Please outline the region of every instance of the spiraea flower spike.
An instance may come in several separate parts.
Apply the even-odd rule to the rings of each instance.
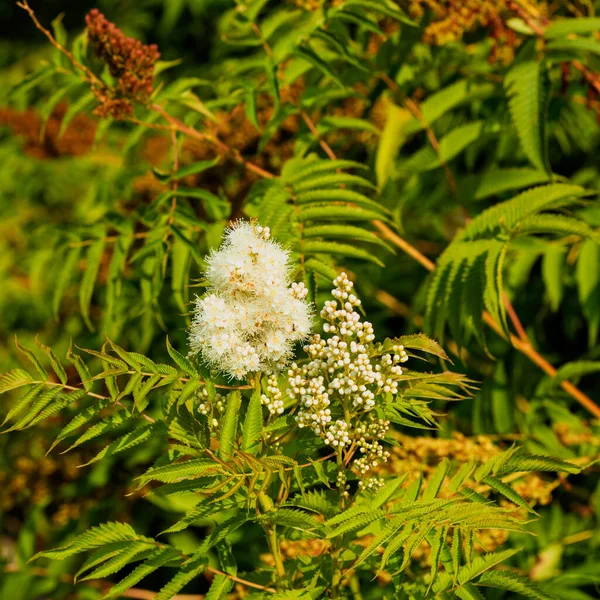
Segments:
[[[334,279],[333,300],[326,301],[320,315],[324,322],[323,331],[328,337],[324,338],[319,334],[311,335],[304,348],[310,360],[299,365],[293,362],[288,371],[289,379],[288,396],[299,404],[295,418],[300,428],[308,427],[328,445],[339,451],[352,445],[358,448],[360,457],[354,461],[353,467],[363,476],[390,456],[381,443],[389,429],[389,421],[379,417],[376,409],[383,404],[385,394],[398,395],[397,378],[402,375],[401,364],[409,358],[402,345],[392,346],[392,354],[372,356],[372,344],[375,337],[372,324],[361,320],[358,308],[361,302],[353,292],[353,284],[344,272]],[[381,484],[376,478],[370,478],[366,485],[372,487]]]

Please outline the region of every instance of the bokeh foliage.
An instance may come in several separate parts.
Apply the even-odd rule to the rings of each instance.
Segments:
[[[320,303],[340,266],[352,273],[366,313],[383,339],[424,330],[448,348],[454,363],[441,365],[481,383],[471,399],[439,407],[442,430],[401,440],[390,468],[412,481],[416,470],[431,474],[445,456],[460,464],[471,451],[484,462],[517,442],[528,451],[586,464],[598,456],[600,284],[600,209],[597,201],[600,97],[600,23],[595,2],[549,3],[520,0],[467,2],[448,0],[235,3],[222,0],[150,0],[128,3],[106,0],[96,6],[128,35],[160,47],[152,99],[131,104],[135,112],[119,120],[94,115],[99,100],[84,75],[40,34],[25,11],[15,5],[0,8],[12,20],[11,39],[2,40],[0,110],[1,346],[2,371],[24,367],[26,360],[13,341],[14,334],[25,348],[50,347],[61,359],[81,348],[100,349],[107,338],[158,363],[170,362],[165,339],[185,355],[189,302],[201,285],[204,255],[217,245],[229,219],[254,216],[295,253],[297,272]],[[42,572],[24,564],[36,551],[59,545],[87,527],[108,521],[128,521],[144,536],[164,530],[191,507],[180,499],[132,493],[129,482],[166,450],[160,438],[82,469],[113,437],[100,438],[70,454],[45,454],[75,408],[30,430],[0,436],[2,552],[19,573],[3,576],[0,592],[25,599],[74,593],[66,574],[77,571],[74,557]],[[600,503],[597,469],[567,479],[543,474],[522,479],[520,492],[542,516],[529,526],[536,536],[518,534],[481,541],[486,550],[525,548],[508,562],[512,569],[564,599],[594,598],[599,581],[598,518]],[[41,23],[109,88],[115,83],[87,42],[83,19],[92,4],[64,2],[31,3]],[[188,529],[170,534],[169,542],[186,553],[201,544],[203,530]],[[430,570],[427,553],[422,547],[410,565],[416,574]],[[157,573],[143,584],[157,590],[169,579]],[[384,576],[368,597],[392,593]],[[81,584],[76,597],[98,597],[99,589]],[[415,581],[403,586],[407,597],[422,597]],[[257,557],[263,550],[258,539],[243,539]],[[250,559],[237,556],[240,571],[256,568]],[[16,397],[2,396],[2,415],[8,413]],[[319,550],[298,543],[289,556]],[[484,590],[487,598],[510,597],[510,592]],[[185,590],[202,593],[207,587],[200,581]],[[65,377],[78,378],[76,366],[69,366]]]

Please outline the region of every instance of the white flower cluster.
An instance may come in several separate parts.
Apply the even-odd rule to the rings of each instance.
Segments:
[[[357,428],[357,435],[361,436],[357,443],[361,456],[354,461],[354,467],[363,475],[367,474],[370,469],[378,466],[379,462],[386,462],[390,455],[383,447],[379,440],[384,438],[390,422],[379,419],[380,427],[375,428],[367,433],[364,432],[364,428]],[[363,429],[363,431],[358,430]]]
[[[375,418],[371,412],[377,405],[378,399],[387,393],[394,395],[398,393],[397,379],[402,373],[401,364],[409,358],[401,345],[394,345],[390,352],[376,358],[371,356],[371,344],[374,339],[373,327],[370,323],[361,321],[359,313],[355,310],[361,303],[352,292],[353,284],[343,272],[334,281],[333,300],[326,302],[320,314],[325,321],[322,330],[331,336],[325,339],[318,335],[312,335],[304,349],[311,360],[302,366],[294,363],[289,370],[289,396],[298,401],[299,407],[296,417],[299,427],[309,427],[329,445],[337,449],[355,444],[362,456],[355,462],[356,469],[363,475],[380,461],[386,461],[389,455],[378,441],[384,438],[390,422]]]
[[[277,376],[274,374],[270,374],[267,379],[267,390],[268,394],[261,394],[261,403],[267,407],[271,415],[280,414],[284,413],[284,408],[283,395],[280,390],[277,381]]]
[[[198,412],[203,415],[208,417],[209,426],[213,432],[218,429],[220,423],[219,419],[215,418],[215,413],[219,418],[225,411],[225,399],[222,395],[218,394],[215,395],[212,402],[209,398],[209,394],[207,388],[203,388],[196,393],[196,400],[198,404]]]
[[[305,339],[311,327],[311,309],[306,297],[307,291],[303,284],[291,283],[289,252],[270,239],[269,229],[239,220],[226,233],[222,246],[207,259],[206,277],[211,288],[210,292],[196,301],[193,321],[189,331],[189,342],[192,355],[200,355],[207,363],[232,377],[240,379],[252,372],[277,370],[283,368],[291,356],[294,342]]]
[[[325,433],[324,438],[325,442],[335,448],[342,448],[350,444],[350,439],[348,430],[349,426],[347,422],[341,419],[328,427]]]
[[[356,429],[358,439],[357,444],[360,453],[360,457],[354,461],[353,465],[362,477],[365,477],[371,469],[377,467],[380,462],[386,462],[391,454],[385,449],[379,440],[383,439],[388,431],[390,422],[387,420],[377,418],[370,414],[368,423],[360,425]],[[363,489],[376,490],[384,484],[384,479],[380,477],[371,477],[359,481],[359,487]]]
[[[371,491],[376,491],[385,485],[385,479],[382,477],[371,477],[364,480],[359,480],[358,485],[360,489],[367,489]]]

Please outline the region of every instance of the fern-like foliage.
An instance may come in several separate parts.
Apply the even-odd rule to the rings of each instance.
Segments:
[[[504,299],[505,287],[503,278],[512,240],[537,234],[547,234],[557,236],[573,234],[597,241],[597,233],[584,222],[573,216],[560,215],[550,211],[564,210],[580,203],[582,198],[591,193],[580,187],[569,184],[554,183],[546,186],[535,187],[509,200],[497,204],[475,217],[442,253],[428,289],[426,309],[426,328],[439,339],[443,339],[446,323],[458,345],[465,344],[473,335],[484,344],[482,311],[487,310],[504,331],[508,332]],[[449,315],[460,315],[450,320]]]
[[[261,222],[270,227],[276,237],[293,249],[301,272],[307,278],[316,274],[327,280],[335,279],[335,272],[333,258],[338,260],[353,259],[365,260],[383,266],[382,257],[392,252],[389,245],[379,237],[370,221],[388,222],[391,216],[388,210],[365,194],[376,188],[366,177],[345,172],[350,169],[365,170],[362,164],[344,160],[320,160],[313,156],[288,162],[278,181],[260,182],[252,196],[251,205],[255,203],[257,208],[248,211]]]
[[[511,116],[524,151],[529,160],[535,168],[543,171],[546,167],[544,136],[545,98],[545,87],[543,79],[543,66],[537,61],[528,61],[514,65],[505,80],[505,86],[509,99],[509,105]]]
[[[208,569],[208,554],[212,547],[219,549],[223,569],[230,573],[233,565],[225,538],[237,529],[252,521],[267,527],[277,526],[288,531],[294,531],[304,539],[316,539],[335,545],[371,533],[371,541],[355,554],[351,568],[377,571],[406,569],[413,553],[424,543],[430,545],[432,554],[431,581],[433,592],[441,597],[445,591],[461,598],[462,591],[470,586],[492,586],[521,593],[533,598],[552,598],[529,581],[512,574],[490,570],[519,551],[512,549],[475,556],[472,548],[479,532],[487,529],[521,531],[522,524],[512,509],[496,507],[472,487],[479,482],[483,488],[499,493],[518,506],[527,506],[518,493],[491,473],[504,478],[533,468],[564,471],[574,473],[580,470],[572,464],[533,456],[511,450],[485,463],[473,462],[456,470],[446,461],[441,463],[424,488],[420,478],[408,487],[402,485],[404,478],[392,478],[377,492],[360,495],[355,502],[341,511],[335,500],[322,491],[305,489],[281,507],[273,507],[263,514],[251,509],[247,500],[265,493],[265,483],[254,487],[248,481],[263,478],[252,474],[250,470],[266,475],[268,481],[278,467],[267,458],[260,459],[240,453],[230,462],[200,459],[191,459],[181,462],[181,453],[172,454],[177,462],[151,468],[141,479],[166,481],[166,486],[205,479],[208,469],[224,478],[220,484],[195,488],[205,496],[186,516],[163,533],[177,532],[224,510],[233,515],[215,527],[196,551],[190,556],[165,543],[138,534],[127,524],[107,523],[78,536],[65,547],[41,553],[35,557],[62,560],[80,552],[95,551],[78,572],[78,577],[86,573],[84,579],[93,579],[116,573],[134,562],[141,563],[113,587],[106,597],[112,598],[162,566],[178,567],[177,573],[159,593],[159,597],[170,598],[194,577]],[[287,483],[286,472],[300,468],[297,464],[279,463],[280,483]],[[229,580],[225,576],[213,582],[214,590],[227,588]],[[236,474],[244,484],[233,483]],[[167,493],[177,493],[172,486]]]
[[[76,575],[79,580],[112,577],[127,566],[128,572],[105,596],[111,599],[163,566],[177,571],[156,596],[168,600],[199,574],[211,569],[208,556],[217,551],[221,565],[208,593],[220,598],[231,586],[231,579],[238,571],[229,545],[232,533],[253,523],[266,531],[339,548],[370,535],[370,541],[352,551],[347,559],[351,568],[369,572],[405,571],[416,551],[425,543],[431,548],[432,558],[429,587],[436,594],[451,593],[460,598],[486,584],[549,599],[540,589],[512,575],[494,577],[492,568],[518,551],[511,549],[475,557],[473,548],[479,534],[487,529],[522,532],[523,520],[514,510],[535,511],[511,484],[515,475],[535,471],[580,472],[575,464],[510,448],[485,462],[473,461],[460,465],[444,459],[426,481],[420,476],[407,486],[405,476],[389,476],[377,490],[358,492],[351,502],[339,501],[330,489],[338,469],[326,456],[314,460],[314,449],[301,435],[287,444],[285,453],[273,452],[272,440],[288,434],[293,421],[287,416],[264,419],[260,386],[245,400],[240,389],[227,390],[221,422],[216,425],[198,410],[199,397],[217,399],[216,392],[229,387],[199,379],[197,368],[168,343],[167,349],[176,367],[156,362],[108,341],[101,352],[86,349],[85,353],[103,366],[95,376],[80,356],[69,351],[68,358],[80,375],[80,384],[71,385],[61,361],[51,349],[40,344],[56,378],[49,376],[38,355],[20,345],[37,375],[18,368],[0,377],[0,391],[25,390],[4,422],[14,422],[8,430],[28,428],[74,403],[78,411],[57,436],[52,447],[73,438],[67,450],[104,435],[115,437],[88,464],[127,450],[158,436],[169,440],[169,449],[137,478],[138,487],[162,499],[184,495],[194,499],[193,506],[160,535],[171,534],[208,521],[214,523],[199,547],[188,555],[170,544],[137,534],[129,524],[107,523],[80,534],[64,547],[39,553],[35,558],[63,560],[79,553],[91,553]],[[435,415],[427,405],[433,399],[457,400],[468,394],[473,382],[455,373],[427,374],[407,370],[397,379],[403,391],[384,405],[383,414],[397,426],[435,427]],[[448,358],[437,343],[420,334],[387,340],[373,347],[373,356],[382,356],[401,345],[412,353]],[[258,591],[268,583],[259,572],[246,575]],[[490,494],[503,497],[516,508],[501,507],[491,502]],[[325,589],[328,585],[323,573],[310,584],[316,589]],[[96,394],[92,387],[102,381],[109,395]],[[123,423],[131,423],[125,434],[118,434]],[[279,501],[272,502],[274,490],[280,489]],[[91,403],[80,404],[87,395]],[[218,448],[210,439],[218,438]]]

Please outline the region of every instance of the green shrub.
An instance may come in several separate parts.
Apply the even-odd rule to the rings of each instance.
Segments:
[[[1,74],[12,86],[0,109],[2,176],[2,332],[16,341],[1,347],[6,366],[0,385],[4,397],[1,521],[6,532],[6,564],[0,594],[11,598],[66,597],[176,597],[181,593],[204,593],[206,598],[592,598],[598,581],[598,416],[598,329],[600,325],[600,212],[598,206],[599,24],[590,2],[556,7],[518,0],[497,2],[350,0],[331,2],[143,2],[133,13],[121,12],[125,33],[95,8],[87,14],[84,30],[69,31],[58,17],[48,29],[25,0],[17,4],[49,42],[40,68],[31,70],[28,56]],[[76,456],[76,474],[57,459],[42,456],[60,450]],[[181,39],[196,35],[205,55],[181,47]],[[106,2],[106,12],[120,24],[119,9]]]

